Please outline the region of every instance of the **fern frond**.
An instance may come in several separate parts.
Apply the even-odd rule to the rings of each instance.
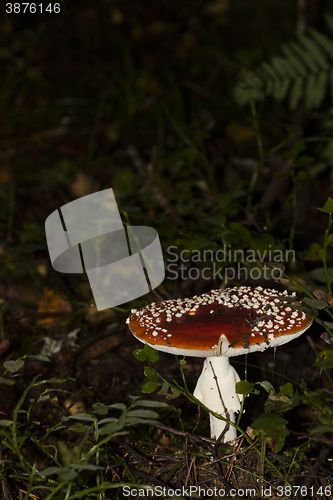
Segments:
[[[331,32],[331,33],[333,37],[333,18],[331,14],[327,13],[325,16],[326,22]]]
[[[333,42],[330,38],[314,29],[310,29],[309,31],[311,35],[324,50],[331,60],[333,61]]]
[[[313,63],[317,66],[318,69],[327,69],[328,65],[326,55],[312,38],[308,35],[303,34],[299,34],[298,37],[300,41],[308,51],[307,54],[312,59]]]
[[[253,100],[262,100],[266,97],[270,97],[278,102],[288,99],[289,108],[294,111],[303,97],[308,110],[317,109],[322,103],[329,89],[333,103],[333,16],[326,16],[327,23],[332,32],[332,38],[312,28],[305,34],[300,34],[296,39],[282,45],[281,49],[282,55],[276,55],[269,61],[262,62],[256,70],[248,75],[248,81],[251,87],[252,96]],[[235,88],[235,99],[241,106],[247,102],[247,82],[240,82]]]
[[[286,44],[281,47],[282,53],[283,51],[286,56],[286,58],[290,63],[294,69],[298,76],[299,75],[304,76],[307,74],[307,70],[305,66],[304,65],[303,61],[300,61],[289,46],[289,45]]]
[[[333,67],[330,71],[330,87],[331,99],[333,103]]]
[[[295,110],[302,96],[303,92],[303,79],[301,78],[297,78],[299,79],[296,79],[292,86],[291,91],[289,95],[289,107],[291,110]]]

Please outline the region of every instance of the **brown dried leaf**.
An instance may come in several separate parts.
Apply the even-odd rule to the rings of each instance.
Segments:
[[[114,310],[112,309],[107,309],[100,311],[99,312],[96,306],[92,306],[90,307],[85,308],[86,313],[85,314],[85,319],[90,323],[98,323],[102,321],[110,319],[111,320],[116,314]]]
[[[328,344],[332,344],[330,335],[326,332],[323,332],[320,336],[321,339]]]
[[[47,328],[54,325],[58,321],[54,316],[56,315],[60,317],[70,314],[72,312],[72,308],[70,304],[66,301],[61,293],[48,290],[43,295],[39,302],[37,313],[46,314],[50,313],[50,316],[38,320],[37,324]]]
[[[0,186],[9,182],[10,180],[11,182],[11,175],[10,170],[8,164],[1,164],[0,167]]]
[[[313,291],[313,294],[317,299],[326,301],[330,306],[333,306],[333,299],[332,295],[328,294],[325,292],[321,290],[317,290]]]
[[[76,366],[80,366],[84,364],[92,359],[97,357],[105,353],[105,352],[118,346],[124,338],[123,335],[114,335],[114,334],[105,338],[99,339],[85,347],[79,355],[76,361]]]
[[[1,355],[9,348],[10,344],[8,340],[9,339],[5,339],[0,342],[0,355]]]
[[[29,306],[35,306],[39,302],[41,294],[38,291],[31,288],[19,285],[13,285],[7,286],[0,283],[0,298],[2,298],[9,302],[14,302],[23,304]]]
[[[88,175],[82,172],[79,172],[70,186],[70,190],[73,196],[78,197],[82,197],[91,193],[98,191],[98,184],[91,179]]]

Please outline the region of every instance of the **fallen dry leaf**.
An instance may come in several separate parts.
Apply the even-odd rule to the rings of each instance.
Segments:
[[[0,342],[0,355],[2,354],[9,348],[10,344],[8,340],[9,339],[5,339]]]
[[[66,301],[61,293],[50,290],[45,291],[42,297],[39,302],[37,313],[47,315],[47,313],[51,313],[49,317],[44,317],[38,320],[37,323],[40,326],[47,328],[54,325],[59,319],[55,318],[55,315],[59,316],[60,318],[69,314],[72,312],[72,308],[70,304]]]
[[[116,347],[121,343],[124,337],[120,334],[118,335],[112,334],[104,338],[94,340],[93,343],[83,347],[76,360],[75,365],[78,367],[95,358],[106,353],[107,351]]]
[[[98,323],[104,320],[113,318],[116,314],[114,310],[112,309],[107,309],[100,311],[99,312],[96,306],[89,306],[85,308],[85,318],[88,322],[93,323]]]
[[[10,170],[8,164],[4,164],[6,163],[0,165],[0,186],[9,182],[10,180],[11,182],[11,175]]]
[[[14,302],[23,304],[29,306],[35,306],[40,299],[41,293],[31,288],[15,284],[8,286],[0,284],[0,297],[4,299],[9,302]]]
[[[94,181],[86,174],[80,171],[76,176],[74,180],[70,185],[70,190],[73,196],[78,197],[82,197],[94,192],[98,191],[98,184]]]

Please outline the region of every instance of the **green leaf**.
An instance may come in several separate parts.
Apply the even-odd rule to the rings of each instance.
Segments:
[[[11,373],[15,373],[21,368],[24,366],[24,361],[20,359],[18,360],[9,360],[4,362],[3,365],[4,366],[6,370],[10,371]]]
[[[313,58],[308,56],[308,52],[304,50],[304,46],[303,48],[299,41],[290,41],[289,44],[290,49],[295,53],[298,58],[304,61],[305,65],[305,67],[309,68],[311,73],[315,73],[316,72],[318,68],[314,61],[313,62]],[[307,69],[307,74],[308,76],[309,72]]]
[[[322,425],[324,426],[319,426],[311,430],[310,431],[311,434],[322,434],[327,433],[332,434],[333,432],[333,425]]]
[[[144,349],[138,349],[134,351],[133,350],[133,354],[136,359],[140,361],[146,361],[148,357],[148,355],[145,351]]]
[[[327,243],[328,245],[333,246],[333,234],[330,234],[327,239]]]
[[[273,413],[264,413],[256,420],[252,424],[252,432],[254,436],[258,436],[259,441],[268,443],[271,447],[274,452],[279,452],[283,447],[286,437],[291,433],[286,429],[285,425],[288,424],[288,421],[284,419]]]
[[[0,421],[0,426],[7,427],[13,424],[14,422],[11,420],[3,419],[1,420]]]
[[[317,67],[323,69],[327,69],[328,65],[326,57],[323,52],[318,46],[316,42],[309,36],[307,35],[302,34],[298,35],[301,42],[308,50],[308,56],[312,58]]]
[[[66,417],[69,419],[82,421],[97,422],[97,418],[89,414],[79,413]]]
[[[324,300],[313,299],[306,297],[302,299],[302,304],[306,304],[305,305],[318,310],[327,308],[328,306],[327,302],[323,301]]]
[[[49,467],[41,471],[40,470],[40,475],[46,477],[56,474],[63,471],[64,469],[60,467],[52,466],[53,467]],[[67,469],[65,470],[70,470],[68,469]]]
[[[57,383],[62,384],[66,381],[63,379],[59,379],[54,377],[49,379],[48,379],[44,381],[39,381],[34,385],[37,386],[43,383]],[[73,381],[75,379],[68,379],[66,380],[71,380]]]
[[[119,419],[111,417],[110,417],[102,419],[98,423],[98,425],[102,425],[106,423],[117,423]]]
[[[158,351],[153,348],[147,344],[144,345],[144,350],[146,353],[148,357],[148,361],[153,363],[157,361],[158,361],[159,357]]]
[[[315,74],[310,74],[310,75],[307,82],[305,93],[305,98],[308,109],[312,109],[316,107],[317,97],[318,97],[317,90],[318,83],[317,80],[317,75]]]
[[[129,426],[141,425],[154,425],[158,423],[156,419],[152,419],[136,417],[126,417],[126,418],[124,421],[124,425],[128,427]]]
[[[333,324],[332,322],[324,321],[323,322],[323,326],[327,327],[329,329],[333,330]]]
[[[289,382],[287,382],[287,383],[279,387],[279,394],[282,396],[286,396],[291,397],[293,394],[293,387],[291,383]]]
[[[145,383],[142,389],[142,393],[146,394],[154,392],[156,388],[156,382],[152,381],[149,381]]]
[[[137,400],[134,404],[133,406],[142,406],[149,407],[162,408],[169,407],[168,403],[156,401],[150,400]]]
[[[327,54],[331,59],[333,62],[333,43],[331,39],[322,33],[310,27],[309,31],[314,39],[315,39],[320,46],[325,50]]]
[[[321,351],[319,355],[322,360],[324,363],[327,369],[329,369],[333,367],[333,349],[327,349],[322,351]],[[323,365],[319,362],[321,361],[317,358],[315,364],[315,365],[320,367]]]
[[[123,411],[125,411],[127,409],[125,405],[126,404],[120,403],[116,403],[114,404],[108,405],[108,408],[112,408],[117,409]]]
[[[161,395],[165,396],[167,393],[170,386],[171,385],[167,382],[163,382],[163,383],[160,390],[158,392],[159,395]]]
[[[111,423],[104,426],[99,430],[99,433],[100,435],[113,434],[123,429],[124,428],[124,424]]]
[[[333,200],[330,196],[323,207],[318,207],[318,211],[319,210],[326,213],[332,214],[333,212]]]
[[[143,418],[154,419],[159,417],[158,413],[155,412],[151,410],[131,410],[126,413],[126,416]]]
[[[283,101],[287,94],[290,85],[290,81],[289,78],[284,78],[276,82],[276,85],[274,90],[273,97],[276,101],[280,102]]]
[[[156,371],[151,368],[147,366],[144,368],[144,372],[145,376],[151,380],[156,381],[157,377]]]
[[[250,394],[255,388],[255,384],[251,383],[247,381],[240,381],[236,383],[236,393],[246,395]]]
[[[333,37],[333,18],[331,14],[327,13],[326,12],[325,17],[326,21],[329,28],[332,34]]]
[[[312,107],[316,108],[319,108],[326,94],[326,91],[329,80],[329,74],[327,71],[323,71],[318,74],[316,80],[318,81],[316,82],[317,88],[317,93],[313,100],[314,106]]]
[[[91,426],[87,424],[77,423],[72,425],[71,425],[67,428],[65,428],[69,431],[71,431],[85,434],[91,430]]]
[[[324,253],[324,249],[317,243],[312,243],[311,247],[303,254],[302,258],[306,260],[316,261],[321,260],[323,259]]]
[[[72,463],[74,464],[70,464],[70,468],[74,470],[89,470],[93,471],[98,470],[103,470],[104,468],[104,467],[92,464],[88,464]]]
[[[261,382],[257,382],[256,385],[259,385],[264,388],[267,393],[271,395],[275,394],[275,390],[271,383],[267,381],[259,381]]]
[[[178,397],[181,393],[181,391],[175,388],[171,387],[171,394],[172,392],[171,396],[169,395],[168,394],[168,399],[174,399]]]
[[[286,63],[286,59],[280,56],[273,56],[271,60],[271,65],[276,69],[276,73],[279,78],[283,77],[285,75],[287,67]]]
[[[65,483],[72,481],[77,477],[78,473],[73,470],[69,469],[69,470],[67,469],[60,473],[59,474],[58,479],[62,482],[67,482]]]
[[[317,268],[310,271],[304,276],[308,279],[310,279],[326,285],[326,277],[324,269],[321,267]],[[328,267],[327,269],[329,277],[330,282],[332,282],[333,280],[333,267]]]
[[[102,416],[107,414],[108,412],[108,410],[106,406],[102,403],[95,403],[92,405],[94,409],[93,413]]]
[[[295,54],[291,49],[288,43],[285,45],[281,47],[282,52],[286,55],[287,58],[294,70],[298,75],[305,76],[307,73],[307,68],[304,67],[304,64],[302,60],[296,56],[295,55]]]
[[[11,385],[15,384],[15,381],[14,380],[3,377],[0,377],[0,384],[2,383],[7,385]]]
[[[41,361],[50,362],[50,360],[47,356],[39,355],[25,355],[24,358],[36,359],[37,360]]]
[[[299,77],[295,81],[292,86],[289,95],[289,106],[290,110],[294,111],[299,103],[300,100],[303,95],[303,79]]]

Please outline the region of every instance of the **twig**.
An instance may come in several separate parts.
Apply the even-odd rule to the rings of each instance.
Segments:
[[[194,433],[198,426],[200,421],[201,411],[201,406],[198,406],[198,414],[196,423],[192,431],[192,433]]]
[[[230,481],[231,474],[234,467],[234,463],[232,462],[235,462],[237,453],[240,449],[243,442],[243,437],[242,437],[238,444],[237,449],[236,450],[234,445],[234,451],[231,457],[233,460],[229,467],[228,468],[226,475],[226,480],[229,481]],[[226,458],[225,455],[224,458]]]
[[[162,424],[158,424],[156,423],[155,422],[154,427],[170,432],[172,434],[180,436],[184,436],[188,434],[190,439],[194,441],[200,442],[204,442],[216,445],[216,440],[193,434],[190,434],[180,430],[171,428]]]
[[[261,483],[263,487],[265,481],[264,477],[265,463],[265,459],[267,447],[267,443],[263,442],[265,443],[262,443],[262,447],[261,468],[260,474],[261,478]]]
[[[187,487],[189,479],[190,479],[190,477],[192,466],[195,461],[195,458],[197,457],[194,456],[191,461],[190,465],[188,469],[188,471],[185,482],[185,487]],[[188,455],[186,451],[186,456]],[[191,482],[192,484],[192,481]]]
[[[211,361],[208,363],[210,363],[211,369],[213,373],[213,377],[216,383],[217,388],[219,395],[220,400],[221,400],[226,419],[230,421],[230,414],[224,403],[220,389],[217,379],[217,377]],[[229,430],[230,426],[229,422],[226,422],[225,428],[224,428],[216,442],[217,447],[220,443],[221,443],[222,439],[228,430]]]
[[[127,469],[134,474],[135,474],[143,479],[156,485],[159,486],[163,487],[168,488],[168,485],[165,483],[159,480],[155,477],[152,475],[150,475],[138,470],[131,466],[127,464]]]
[[[316,475],[325,462],[325,461],[332,449],[332,446],[323,449],[316,460],[314,465],[311,469],[313,476],[308,477],[304,482],[303,486],[304,486],[307,491],[316,479]],[[303,496],[299,496],[299,498],[303,498]]]
[[[54,427],[69,411],[81,397],[83,397],[88,391],[92,389],[92,387],[89,387],[84,390],[80,390],[79,392],[74,398],[72,402],[58,418],[56,421],[51,424],[47,426],[47,428],[52,427]]]
[[[120,441],[115,438],[111,438],[110,441],[125,449],[131,453],[133,455],[139,459],[144,463],[148,464],[152,463],[150,462],[152,461],[146,458],[135,450],[135,449],[128,445]],[[152,458],[153,459],[154,458],[154,454]]]

